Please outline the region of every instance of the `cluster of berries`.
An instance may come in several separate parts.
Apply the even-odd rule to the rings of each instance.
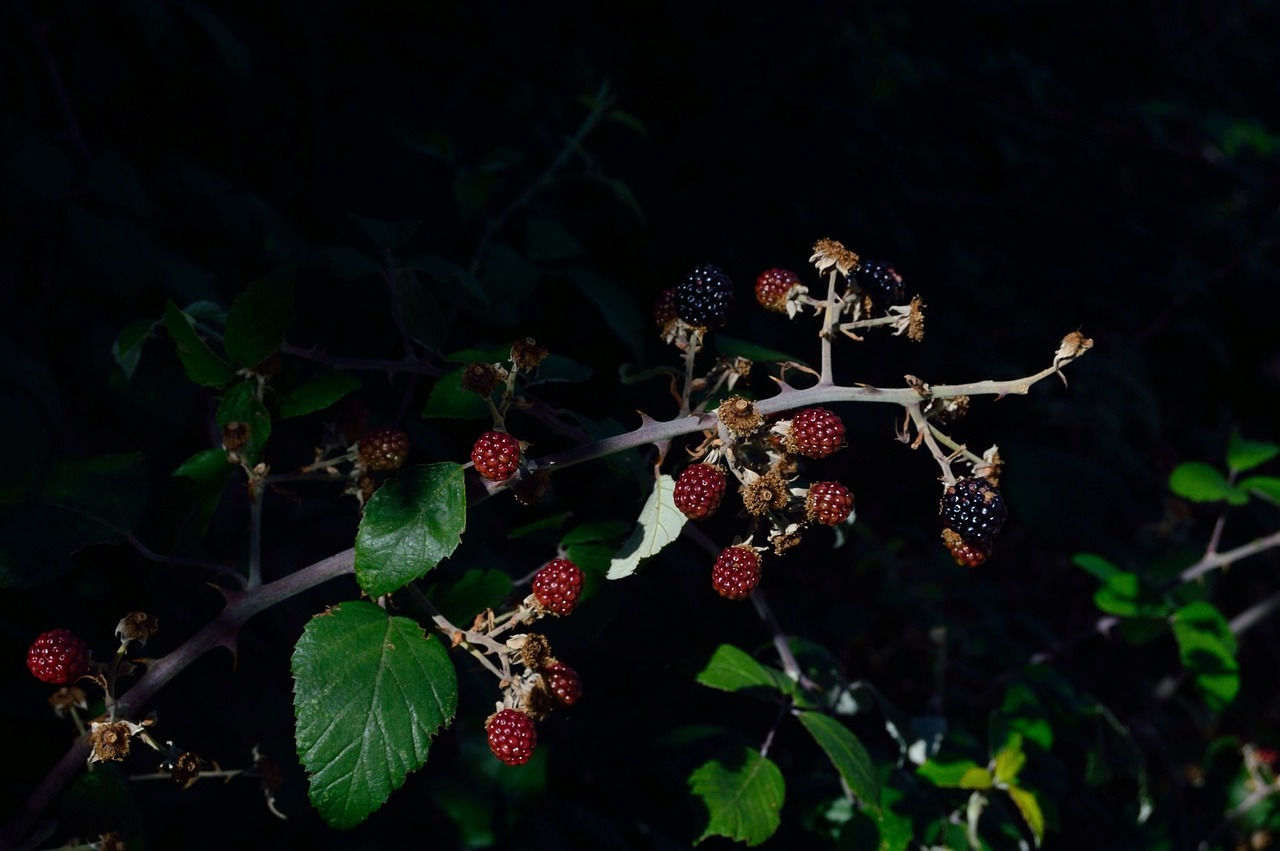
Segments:
[[[945,545],[957,564],[976,568],[991,556],[994,542],[1007,517],[1007,506],[999,487],[987,479],[976,475],[959,479],[946,489],[940,503],[940,514],[943,525],[942,537]]]
[[[519,696],[512,692],[513,701],[523,708],[503,708],[488,719],[485,726],[489,748],[500,761],[512,766],[525,764],[532,756],[537,740],[534,721],[556,707],[572,707],[582,696],[581,680],[574,669],[551,656],[549,646],[541,636],[525,635],[520,658],[534,675],[532,687]],[[575,609],[580,599],[584,576],[582,570],[569,559],[556,558],[538,570],[533,579],[533,595],[542,610],[555,615],[568,615]]]
[[[845,428],[839,417],[827,409],[815,407],[803,409],[764,435],[755,434],[763,422],[752,406],[740,397],[731,397],[719,407],[721,419],[737,436],[757,441],[769,462],[764,474],[747,469],[733,471],[744,481],[740,488],[746,510],[756,516],[768,515],[775,526],[771,539],[777,552],[795,543],[802,523],[788,523],[777,515],[792,506],[792,493],[786,477],[795,469],[793,455],[819,459],[832,455],[844,445]],[[687,466],[676,480],[672,499],[677,507],[688,519],[703,520],[715,514],[727,488],[727,476],[716,463],[704,461]],[[714,590],[729,599],[744,599],[754,591],[760,580],[760,552],[750,545],[736,545],[725,549],[717,559],[711,575]],[[853,510],[853,495],[846,486],[832,480],[813,483],[803,494],[803,523],[835,526],[845,521]],[[754,453],[734,451],[732,458],[744,458]]]

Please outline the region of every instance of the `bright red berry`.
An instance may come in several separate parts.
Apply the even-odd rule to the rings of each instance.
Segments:
[[[845,429],[839,416],[824,408],[816,407],[801,410],[793,416],[789,433],[786,442],[789,449],[807,457],[817,459],[824,458],[839,450],[844,444]]]
[[[753,593],[760,581],[760,559],[758,553],[750,547],[742,546],[732,546],[722,551],[715,563],[712,574],[712,584],[717,592],[728,599],[739,600],[744,599]]]
[[[509,433],[492,430],[483,434],[476,442],[471,453],[471,459],[477,471],[485,478],[495,481],[504,481],[512,477],[518,469],[521,457],[521,451],[519,441]]]
[[[756,279],[755,292],[758,303],[763,307],[769,310],[782,313],[788,312],[786,305],[791,292],[801,286],[799,277],[795,272],[785,269],[773,268],[765,271]]]
[[[944,526],[953,529],[965,541],[976,544],[990,545],[999,533],[1007,517],[1007,507],[999,488],[985,478],[973,476],[959,479],[946,489],[940,503],[940,512]]]
[[[848,488],[837,482],[818,482],[811,485],[805,501],[806,516],[810,521],[832,526],[842,523],[851,513],[853,506],[853,497]]]
[[[582,692],[580,678],[574,669],[558,661],[546,667],[543,673],[547,688],[560,704],[567,707],[573,705],[580,699]]]
[[[525,713],[512,709],[503,709],[491,717],[486,724],[486,731],[488,743],[495,756],[505,764],[514,766],[525,764],[531,757],[536,744],[536,731],[533,721]]]
[[[547,610],[558,615],[569,615],[577,605],[583,584],[583,571],[568,559],[556,558],[538,570],[533,579],[533,592],[539,603]]]
[[[950,528],[945,528],[942,533],[944,543],[955,562],[960,566],[977,567],[986,561],[993,551],[990,542],[979,542],[967,540],[954,530]]]
[[[673,494],[673,500],[677,508],[690,519],[699,520],[711,516],[718,508],[726,488],[726,478],[724,473],[710,464],[698,463],[685,468],[676,481]]]
[[[400,430],[392,428],[379,428],[370,431],[360,438],[358,449],[358,460],[368,469],[378,471],[387,471],[399,469],[407,458],[410,446],[407,434]]]
[[[54,629],[42,633],[29,648],[27,656],[27,665],[32,674],[41,681],[53,684],[64,684],[72,682],[89,671],[90,653],[85,642],[67,629]]]

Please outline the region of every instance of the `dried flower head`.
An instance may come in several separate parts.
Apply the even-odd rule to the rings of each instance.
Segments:
[[[814,263],[820,274],[834,266],[842,275],[848,276],[858,267],[859,255],[845,248],[839,241],[825,238],[817,240],[813,247],[813,253],[809,260]]]
[[[230,452],[235,452],[242,448],[248,443],[251,432],[248,424],[236,421],[230,421],[223,426],[222,434],[223,448]]]
[[[744,505],[750,514],[760,516],[771,510],[780,510],[786,507],[790,499],[790,491],[785,480],[777,472],[771,471],[764,475],[758,476],[741,488]]]
[[[85,691],[78,686],[70,685],[64,685],[48,697],[48,701],[53,710],[58,717],[63,717],[73,708],[87,710],[87,700]]]
[[[993,445],[982,455],[983,463],[974,465],[974,474],[988,479],[993,485],[997,485],[1004,468],[1004,462],[1001,456],[997,445]]]
[[[90,764],[103,761],[122,761],[128,754],[132,737],[144,729],[142,725],[124,720],[112,722],[90,722],[90,740],[92,751],[88,760]]]
[[[549,354],[548,349],[537,344],[533,337],[524,337],[514,343],[511,350],[510,357],[517,370],[528,373],[534,370]]]
[[[99,851],[125,851],[126,844],[121,836],[114,832],[108,832],[100,835],[94,846]]]
[[[925,306],[918,295],[911,299],[907,327],[907,333],[908,339],[914,342],[921,342],[924,337],[924,319],[923,310]]]
[[[147,640],[156,634],[158,630],[158,622],[156,618],[144,612],[137,611],[128,613],[118,624],[114,632],[126,649],[130,643],[136,642],[139,648],[145,646]]]
[[[799,527],[794,524],[789,526],[787,531],[780,532],[776,532],[769,537],[769,542],[772,546],[775,554],[780,555],[789,549],[797,545],[801,542],[801,533],[798,531]]]
[[[1077,358],[1093,347],[1093,339],[1087,338],[1079,331],[1074,331],[1064,337],[1055,353],[1053,360],[1054,367],[1056,368]]]
[[[540,671],[553,660],[550,642],[545,636],[537,633],[527,633],[514,636],[506,642],[508,647],[518,651],[521,664],[534,671]]]
[[[717,409],[717,415],[720,421],[737,437],[747,437],[759,429],[765,421],[753,401],[737,395],[726,398]]]
[[[484,363],[475,362],[467,365],[464,369],[461,376],[461,385],[463,390],[475,393],[486,398],[490,396],[498,384],[498,373],[494,366]]]
[[[198,779],[200,771],[199,767],[200,759],[196,754],[189,752],[184,752],[167,767],[175,783],[185,789],[190,788]]]

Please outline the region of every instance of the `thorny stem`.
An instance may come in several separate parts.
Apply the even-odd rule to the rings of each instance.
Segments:
[[[980,466],[986,463],[983,458],[968,450],[967,446],[956,441],[933,424],[929,423],[929,429],[937,441],[976,466]]]
[[[415,584],[410,583],[406,588],[412,598],[427,611],[436,627],[453,642],[456,636],[462,635],[466,650],[501,681],[510,679],[505,647],[483,634],[461,629],[448,620],[430,601]],[[499,670],[488,658],[485,651],[474,645],[482,645],[501,659],[503,664],[503,670]]]
[[[122,536],[138,555],[151,562],[194,568],[211,574],[216,578],[229,581],[242,590],[246,582],[243,574],[227,565],[216,562],[163,555],[152,550],[143,543],[131,531],[121,531]]]
[[[685,371],[680,404],[680,415],[687,415],[690,411],[690,399],[692,388],[695,363],[696,357],[701,346],[701,331],[695,330],[690,334],[685,352]]]

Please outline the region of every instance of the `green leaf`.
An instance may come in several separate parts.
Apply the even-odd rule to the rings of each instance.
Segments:
[[[725,336],[717,333],[715,337],[715,344],[719,353],[727,357],[741,357],[756,363],[776,363],[789,361],[804,365],[806,361],[785,353],[770,349],[745,340]]]
[[[350,218],[380,250],[387,251],[396,249],[408,242],[416,233],[422,224],[422,220],[415,219],[387,220],[350,214]]]
[[[332,274],[343,280],[350,281],[356,280],[372,274],[380,274],[384,269],[377,259],[360,250],[345,246],[327,246],[315,250],[311,255],[311,259],[327,266]]]
[[[224,387],[235,379],[235,373],[222,359],[218,357],[198,335],[191,320],[171,300],[167,302],[163,321],[168,334],[174,342],[187,377],[198,385],[209,387]]]
[[[1256,494],[1280,506],[1280,478],[1264,476],[1256,476],[1247,478],[1239,482],[1237,486],[1240,490]]]
[[[201,531],[207,528],[208,523],[223,493],[226,483],[235,466],[228,462],[226,450],[219,448],[202,450],[194,454],[173,471],[172,476],[185,478],[194,483],[196,506],[199,513]]]
[[[361,588],[371,597],[388,594],[431,571],[458,546],[466,524],[466,499],[462,466],[451,461],[403,469],[397,478],[383,484],[366,505],[355,542],[355,572]]]
[[[256,380],[250,379],[236,384],[225,392],[216,413],[216,419],[220,429],[225,429],[231,422],[248,426],[248,442],[236,452],[252,466],[258,463],[272,430],[272,423],[269,413],[256,395],[258,384]]]
[[[721,644],[695,680],[701,685],[729,692],[763,689],[768,693],[790,694],[794,692],[794,683],[784,672],[761,664],[745,652],[731,645]]]
[[[362,822],[402,785],[407,775],[425,764],[433,735],[453,719],[457,702],[456,673],[443,645],[410,618],[392,617],[373,603],[354,601],[341,604],[313,618],[306,626],[292,656],[298,755],[310,778],[309,799],[330,826],[346,829]]]
[[[422,413],[422,418],[485,419],[490,417],[490,411],[483,398],[476,393],[462,388],[461,380],[466,367],[462,367],[442,374],[432,388]]]
[[[430,254],[417,254],[402,258],[400,265],[402,269],[416,269],[439,283],[461,288],[484,304],[488,305],[488,295],[482,283],[473,275],[461,266],[441,256]]]
[[[1231,490],[1230,486],[1221,472],[1208,464],[1197,462],[1189,462],[1178,465],[1170,475],[1169,486],[1177,494],[1193,501],[1202,502],[1210,502],[1223,500],[1227,498]]]
[[[578,525],[564,534],[560,543],[565,547],[583,543],[606,542],[613,541],[625,534],[629,528],[626,524],[618,521],[605,521]]]
[[[400,298],[402,315],[406,328],[415,341],[436,351],[448,334],[448,316],[437,297],[420,278],[417,270],[401,269],[395,273],[394,283]]]
[[[673,500],[674,480],[664,473],[655,480],[654,488],[641,511],[636,528],[612,561],[606,578],[613,580],[629,576],[637,570],[642,560],[652,557],[677,538],[687,518],[675,505]]]
[[[1221,712],[1234,701],[1240,687],[1239,665],[1235,657],[1237,648],[1236,641],[1225,618],[1211,603],[1198,601],[1181,608],[1173,615],[1173,630],[1183,665],[1192,674],[1197,687],[1209,708],[1215,712]]]
[[[1022,736],[1015,732],[1004,747],[996,754],[994,772],[996,780],[1007,785],[1014,782],[1026,761],[1026,756],[1022,749]]]
[[[1077,553],[1072,558],[1072,563],[1099,579],[1105,582],[1113,576],[1122,572],[1120,568],[1102,556],[1090,553]]]
[[[476,615],[488,608],[496,607],[512,590],[513,582],[506,573],[496,570],[471,570],[441,592],[433,594],[433,603],[442,614],[455,624],[470,624]]]
[[[139,318],[125,326],[112,345],[112,356],[124,373],[127,379],[131,379],[140,361],[143,345],[151,336],[158,322]]]
[[[981,772],[987,772],[986,768],[969,759],[953,759],[942,757],[935,757],[928,760],[917,768],[917,774],[931,782],[936,786],[944,788],[985,788],[991,786],[989,781],[986,786],[972,785],[981,779]],[[986,776],[990,778],[989,771]]]
[[[349,374],[336,370],[326,369],[307,381],[293,388],[279,398],[280,416],[285,419],[300,416],[324,409],[361,386],[360,381]]]
[[[880,805],[881,790],[878,776],[870,756],[856,735],[837,719],[818,712],[800,712],[798,719],[819,746],[826,754],[849,788],[863,803],[878,809]]]
[[[482,210],[496,187],[496,181],[493,174],[471,169],[461,169],[456,174],[452,189],[458,217],[461,222],[465,222]]]
[[[551,353],[538,367],[536,371],[529,379],[526,386],[530,387],[541,384],[550,383],[576,383],[584,381],[590,378],[592,374],[592,369],[567,357]]]
[[[999,716],[1001,722],[1007,730],[1021,734],[1024,738],[1047,751],[1051,748],[1054,740],[1054,732],[1050,723],[1047,709],[1030,687],[1021,681],[1013,681],[1006,691]]]
[[[62,459],[47,473],[39,495],[40,501],[63,507],[99,524],[102,530],[114,537],[130,530],[142,515],[147,499],[148,483],[141,453],[123,453],[111,455],[78,457]]]
[[[1268,442],[1251,441],[1241,438],[1238,432],[1233,431],[1230,437],[1227,452],[1227,461],[1230,468],[1235,472],[1245,472],[1270,460],[1280,453],[1280,445]]]
[[[80,513],[46,503],[29,502],[0,506],[0,588],[25,588],[54,580],[68,572],[72,566],[70,555],[88,544],[119,541],[119,533]]]
[[[731,767],[718,760],[708,761],[693,772],[688,781],[692,794],[703,801],[710,815],[707,827],[695,844],[711,836],[721,836],[753,846],[763,843],[775,833],[780,823],[780,813],[785,795],[785,784],[781,771],[774,763],[750,748],[743,748]]]
[[[1040,806],[1034,793],[1016,786],[1011,786],[1006,790],[1034,836],[1036,847],[1040,846],[1043,840],[1045,828],[1045,820]]]
[[[284,336],[294,318],[294,268],[283,267],[250,283],[234,300],[228,314],[224,344],[228,357],[246,367],[256,366],[273,353],[284,340]]]
[[[1101,612],[1126,617],[1164,617],[1168,611],[1168,605],[1134,573],[1120,572],[1109,577],[1094,595],[1094,603]]]
[[[527,223],[527,249],[529,258],[536,262],[556,261],[581,256],[584,252],[583,246],[557,222],[552,219],[541,216],[532,216]]]
[[[645,314],[637,306],[628,291],[612,280],[589,270],[581,269],[565,269],[563,274],[596,308],[602,315],[609,330],[637,357],[643,349],[644,322],[642,318]]]

